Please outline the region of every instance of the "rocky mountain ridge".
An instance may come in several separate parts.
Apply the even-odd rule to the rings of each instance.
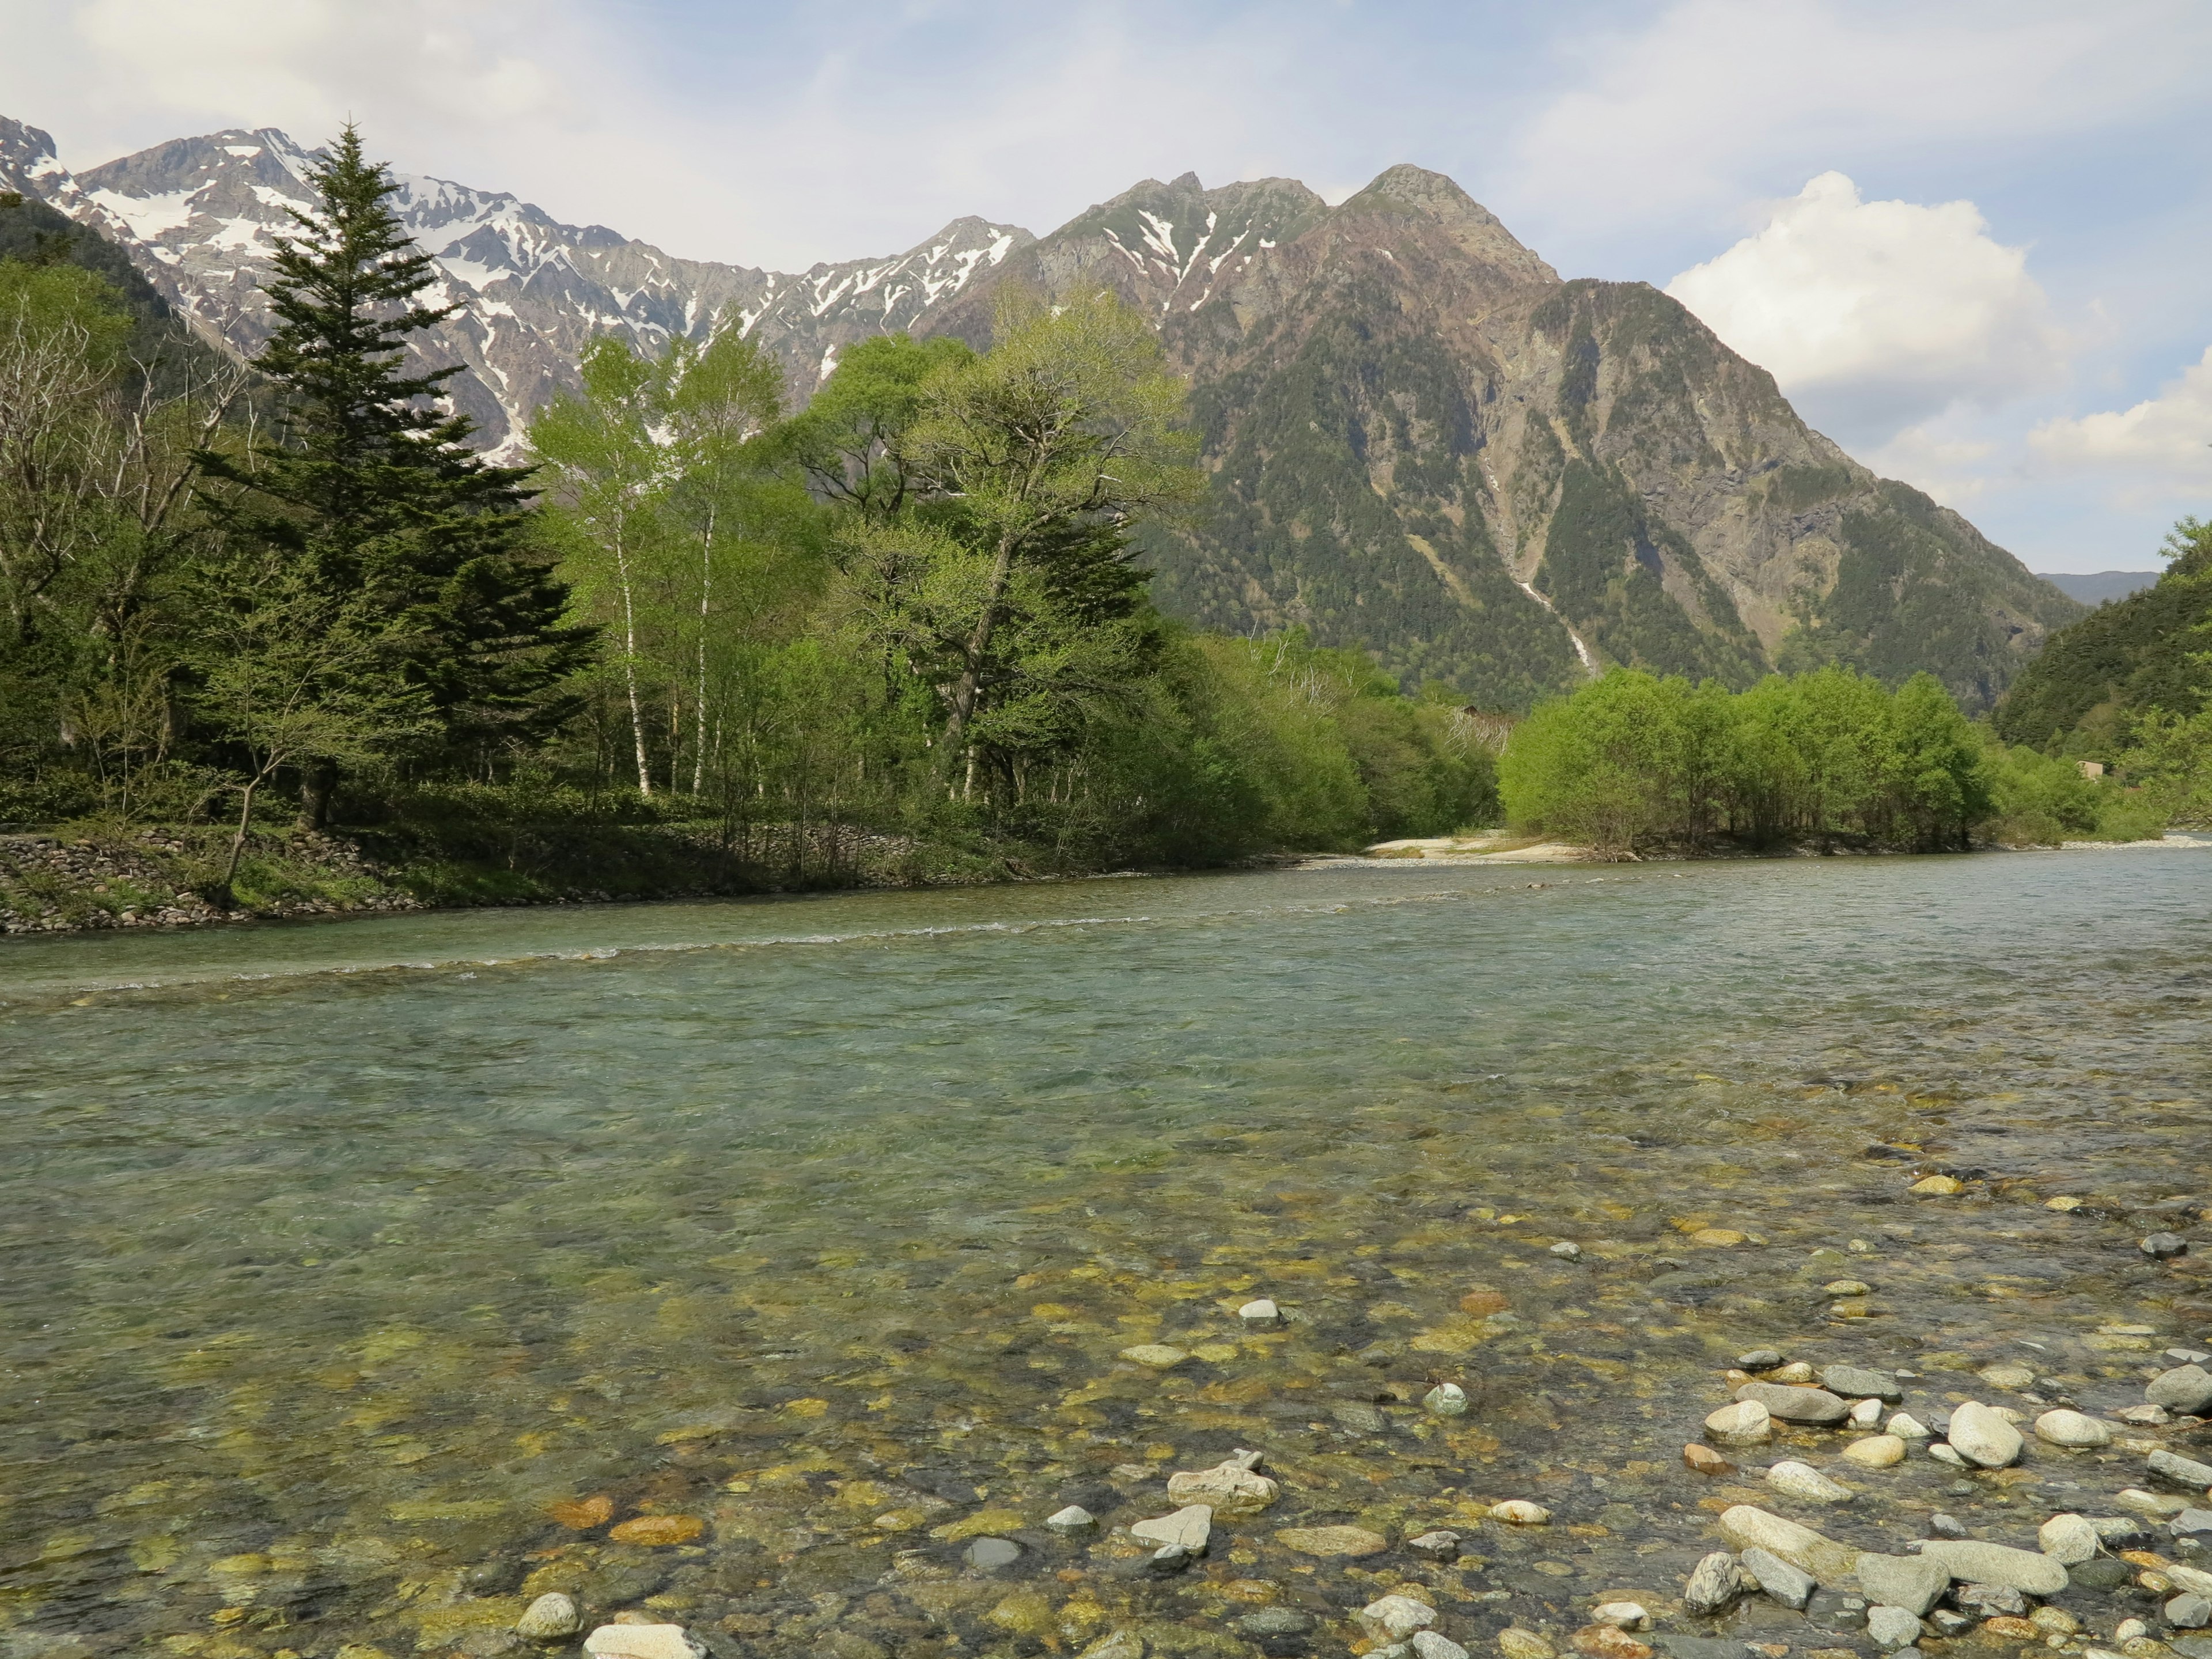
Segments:
[[[574,384],[574,364],[592,337],[611,329],[656,352],[677,334],[699,338],[726,320],[757,335],[782,362],[795,393],[810,396],[848,343],[915,324],[1032,238],[1022,228],[963,217],[912,249],[885,258],[819,264],[796,275],[678,258],[600,226],[569,227],[515,196],[398,173],[398,212],[445,276],[433,302],[466,306],[422,343],[424,361],[465,365],[452,393],[494,447],[505,445],[555,391]],[[173,306],[206,337],[250,356],[268,336],[268,309],[259,287],[277,238],[293,230],[290,211],[308,205],[307,167],[318,155],[276,129],[235,130],[171,142],[75,174],[60,162],[47,133],[0,117],[0,186],[38,198],[119,243]]]
[[[427,358],[464,364],[453,392],[495,447],[572,376],[582,346],[611,328],[647,350],[731,325],[757,337],[783,363],[795,402],[811,395],[848,343],[894,329],[988,341],[995,287],[1015,280],[1060,301],[1104,287],[1156,319],[1170,356],[1188,377],[1214,485],[1206,518],[1151,537],[1156,596],[1170,613],[1231,632],[1303,625],[1322,643],[1364,649],[1411,686],[1433,680],[1489,708],[1519,709],[1611,661],[1743,684],[1769,670],[1844,663],[1895,682],[1928,667],[1972,708],[1988,707],[2048,632],[2081,607],[1918,490],[1878,477],[1801,421],[1765,372],[1734,354],[1681,305],[1646,284],[1564,278],[1447,177],[1400,165],[1335,208],[1294,179],[1145,181],[1046,235],[967,217],[902,254],[782,273],[680,258],[600,227],[568,227],[513,196],[403,174],[399,209],[465,309],[423,343]],[[0,186],[23,190],[112,238],[201,331],[247,353],[266,335],[258,277],[298,205],[312,154],[272,128],[176,141],[73,176],[42,132],[0,118]]]

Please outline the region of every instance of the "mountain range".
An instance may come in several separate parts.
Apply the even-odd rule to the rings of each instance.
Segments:
[[[1401,165],[1334,208],[1296,180],[1143,182],[1048,234],[964,217],[902,253],[783,273],[678,258],[601,227],[568,227],[514,196],[401,173],[396,206],[465,309],[422,343],[426,360],[463,364],[452,390],[492,447],[512,446],[529,414],[567,385],[583,345],[611,329],[649,350],[726,325],[748,331],[782,363],[795,402],[811,397],[848,344],[892,329],[988,341],[994,288],[1017,280],[1057,300],[1106,287],[1155,319],[1166,351],[1188,380],[1213,489],[1200,516],[1148,534],[1156,598],[1170,613],[1232,633],[1302,625],[1321,643],[1364,649],[1409,686],[1434,681],[1485,708],[1518,709],[1610,661],[1745,684],[1765,672],[1839,662],[1896,682],[1925,667],[1972,708],[1989,707],[2046,635],[2082,608],[1917,489],[1877,477],[1800,419],[1765,372],[1735,355],[1681,305],[1646,284],[1564,278],[1446,177]],[[73,174],[42,131],[0,117],[0,186],[40,198],[118,245],[152,285],[206,337],[251,356],[269,329],[258,281],[292,210],[307,204],[311,152],[273,128],[181,139]]]

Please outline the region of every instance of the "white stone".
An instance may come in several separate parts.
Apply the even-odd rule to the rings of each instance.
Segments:
[[[1879,1604],[1868,1609],[1866,1627],[1869,1637],[1877,1646],[1886,1650],[1893,1650],[1914,1645],[1920,1638],[1922,1632],[1920,1618],[1905,1608]]]
[[[610,1624],[596,1627],[585,1640],[584,1650],[596,1659],[706,1659],[708,1649],[678,1624],[634,1625]]]
[[[1869,1398],[1858,1401],[1853,1405],[1849,1419],[1856,1426],[1869,1428],[1880,1421],[1884,1406],[1879,1399]]]
[[[1423,1630],[1414,1633],[1410,1641],[1411,1650],[1419,1659],[1471,1659],[1468,1649],[1433,1631]]]
[[[1988,1468],[2004,1468],[2019,1458],[2025,1444],[2017,1429],[1996,1411],[1971,1400],[1957,1407],[1951,1414],[1948,1439],[1951,1446],[1971,1462]]]
[[[1516,1499],[1493,1504],[1487,1512],[1490,1518],[1514,1525],[1538,1526],[1549,1524],[1552,1512],[1541,1505],[1525,1500]]]
[[[1272,1299],[1260,1298],[1243,1304],[1238,1310],[1239,1316],[1248,1327],[1257,1328],[1270,1328],[1279,1323],[1281,1316],[1279,1308]]]
[[[2167,1520],[2189,1507],[2188,1500],[2170,1495],[2153,1492],[2140,1488],[2128,1488],[2118,1493],[2114,1500],[2118,1506],[2153,1520]]]
[[[1886,1555],[1869,1552],[1860,1555],[1855,1567],[1862,1593],[1870,1601],[1905,1608],[1917,1615],[1926,1615],[1950,1585],[1950,1572],[1941,1562],[1916,1557]]]
[[[1157,1547],[1179,1544],[1196,1554],[1205,1553],[1210,1534],[1212,1510],[1206,1504],[1191,1504],[1164,1516],[1139,1521],[1130,1527],[1131,1536],[1140,1542]]]
[[[1630,1601],[1601,1603],[1592,1611],[1591,1622],[1631,1631],[1647,1629],[1651,1622],[1649,1612],[1642,1604]]]
[[[2099,1553],[2100,1540],[2094,1525],[2080,1514],[2069,1512],[2052,1516],[2041,1525],[2038,1535],[2039,1545],[2043,1553],[2071,1566],[2091,1560]]]
[[[1996,1585],[2040,1596],[2053,1595],[2065,1589],[2069,1581],[2065,1565],[2045,1554],[1977,1540],[1929,1540],[1921,1544],[1922,1559],[1937,1562],[1960,1582]]]
[[[1570,1261],[1578,1260],[1582,1254],[1582,1247],[1577,1243],[1567,1241],[1563,1241],[1550,1247],[1549,1253],[1557,1257]]]
[[[574,1601],[565,1594],[555,1592],[538,1595],[516,1622],[516,1633],[532,1640],[553,1640],[574,1635],[580,1627],[580,1615]]]
[[[1048,1528],[1060,1533],[1074,1533],[1095,1525],[1095,1517],[1086,1510],[1078,1505],[1068,1505],[1048,1517],[1045,1523]]]
[[[1723,1537],[1737,1550],[1762,1549],[1814,1576],[1821,1584],[1835,1585],[1850,1575],[1861,1551],[1828,1538],[1802,1525],[1751,1505],[1737,1504],[1723,1511],[1718,1521]]]
[[[1166,1489],[1170,1500],[1183,1505],[1205,1505],[1213,1511],[1228,1515],[1258,1514],[1276,1501],[1279,1490],[1277,1482],[1255,1472],[1254,1466],[1261,1460],[1258,1453],[1240,1450],[1213,1468],[1199,1471],[1178,1471],[1170,1476]]]
[[[1809,1501],[1831,1504],[1848,1503],[1854,1496],[1851,1491],[1801,1462],[1786,1461],[1772,1465],[1766,1473],[1766,1483],[1784,1494]]]
[[[1433,1626],[1437,1616],[1434,1608],[1409,1596],[1395,1593],[1385,1595],[1362,1609],[1358,1616],[1370,1635],[1394,1641],[1404,1641],[1415,1632]]]
[[[1424,1405],[1431,1413],[1441,1416],[1463,1416],[1468,1409],[1468,1398],[1463,1389],[1455,1383],[1444,1382],[1431,1389],[1424,1398]]]
[[[2149,1635],[2149,1628],[2144,1621],[2137,1619],[2129,1619],[2122,1621],[2115,1629],[2113,1639],[2118,1643],[2123,1644]]]
[[[1753,1547],[1743,1551],[1740,1564],[1766,1595],[1782,1605],[1798,1610],[1804,1607],[1818,1586],[1812,1575],[1761,1548]]]
[[[1762,1443],[1772,1437],[1772,1420],[1767,1407],[1758,1401],[1742,1401],[1717,1409],[1705,1419],[1705,1431],[1709,1437],[1723,1444],[1742,1445]]]
[[[1929,1455],[1937,1461],[1956,1467],[1970,1467],[1966,1459],[1954,1447],[1945,1442],[1934,1442],[1929,1448]]]
[[[1845,1460],[1862,1468],[1880,1469],[1892,1467],[1903,1460],[1906,1451],[1906,1443],[1901,1437],[1886,1434],[1869,1437],[1846,1445],[1840,1454]]]
[[[2060,1408],[2045,1412],[2034,1421],[2034,1431],[2038,1438],[2057,1446],[2077,1449],[2098,1448],[2109,1444],[2113,1436],[2109,1424],[2070,1409]]]
[[[1925,1439],[1930,1437],[1930,1431],[1909,1413],[1899,1412],[1892,1415],[1885,1427],[1887,1433],[1906,1440]]]
[[[1756,1580],[1741,1567],[1735,1557],[1723,1550],[1702,1557],[1686,1580],[1682,1601],[1686,1610],[1694,1614],[1706,1614],[1723,1610],[1757,1588]]]

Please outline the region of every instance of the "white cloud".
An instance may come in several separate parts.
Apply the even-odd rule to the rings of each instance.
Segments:
[[[1987,404],[2057,384],[2063,376],[2070,343],[2053,321],[2046,295],[2027,271],[2025,251],[1997,243],[1972,203],[1864,202],[1850,179],[1832,171],[1813,179],[1798,196],[1779,204],[1766,226],[1711,260],[1678,275],[1667,288],[1739,353],[1772,372],[1787,395],[1808,398],[1819,417],[1876,440],[1960,403]]]
[[[2130,495],[2179,485],[2212,486],[2212,349],[2158,394],[2125,410],[2098,412],[2077,418],[2057,418],[2040,424],[2029,434],[2030,447],[2046,462],[2063,467],[2113,474],[2122,480]]]
[[[1911,483],[1947,506],[1962,511],[1985,495],[1993,483],[1985,465],[1998,452],[1999,445],[1985,439],[1949,434],[1940,421],[1910,426],[1859,458],[1880,475]]]
[[[1777,171],[1802,177],[1829,158],[1849,153],[1861,167],[1883,158],[1922,164],[1935,148],[1957,163],[2136,121],[2199,96],[2198,67],[2212,50],[2212,9],[2190,0],[1954,0],[1935,7],[1906,0],[1676,0],[1636,28],[1578,28],[1559,57],[1564,90],[1551,97],[1521,129],[1502,209],[1527,210],[1531,224],[1568,218],[1653,233],[1691,216],[1717,216],[1773,188]]]

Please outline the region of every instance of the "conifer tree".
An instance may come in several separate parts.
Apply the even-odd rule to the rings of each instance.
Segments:
[[[491,465],[467,447],[474,423],[438,400],[459,365],[409,373],[405,360],[410,339],[462,307],[424,303],[438,276],[433,260],[416,246],[390,204],[398,189],[382,164],[368,161],[351,124],[309,176],[319,198],[313,212],[292,212],[299,234],[280,240],[268,291],[277,325],[256,365],[285,394],[285,441],[253,455],[206,451],[199,456],[213,515],[234,544],[282,552],[313,588],[353,600],[348,610],[374,618],[385,643],[381,670],[426,696],[450,759],[483,765],[499,750],[538,742],[573,709],[559,686],[589,653],[593,630],[563,624],[567,589],[526,551],[530,469]],[[332,767],[325,761],[307,777],[310,817],[320,818]]]

